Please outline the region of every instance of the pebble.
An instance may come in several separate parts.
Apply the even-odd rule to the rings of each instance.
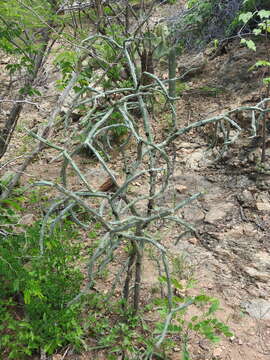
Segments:
[[[214,359],[221,359],[221,355],[223,354],[224,350],[224,349],[225,348],[222,347],[214,349],[213,354]]]
[[[188,238],[189,243],[193,244],[194,245],[198,244],[198,239],[194,237],[189,239]]]
[[[179,185],[175,187],[176,191],[180,193],[186,193],[187,189],[187,187],[183,185]]]

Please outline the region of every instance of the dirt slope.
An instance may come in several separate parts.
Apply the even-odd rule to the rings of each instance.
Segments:
[[[193,360],[214,359],[226,359],[264,360],[269,359],[270,353],[270,199],[269,191],[270,175],[256,171],[256,165],[260,155],[260,148],[250,137],[249,118],[246,113],[237,120],[244,129],[236,143],[229,147],[223,159],[215,163],[213,152],[207,150],[207,140],[208,129],[195,130],[187,136],[177,140],[176,145],[177,151],[174,176],[170,185],[170,190],[162,201],[168,204],[175,200],[185,199],[189,195],[199,191],[205,194],[182,210],[183,219],[196,225],[197,237],[191,234],[179,239],[182,228],[164,226],[156,230],[170,253],[179,254],[183,258],[182,279],[187,281],[191,276],[197,279],[197,289],[204,289],[207,293],[220,298],[222,305],[221,318],[229,324],[235,333],[233,338],[223,341],[215,348],[207,342],[193,339],[190,345]],[[200,71],[186,79],[187,86],[177,104],[178,126],[182,127],[190,123],[247,103],[254,104],[263,96],[262,71],[247,71],[256,59],[265,55],[265,48],[261,46],[256,54],[244,48],[239,48],[238,43],[232,43],[223,55],[212,59],[208,50],[201,54],[188,54],[178,59],[180,72],[187,66],[191,59],[200,66]],[[22,185],[43,178],[47,180],[59,177],[58,162],[49,163],[55,154],[49,151],[34,162],[27,170],[22,179]],[[157,283],[154,264],[149,257],[144,272],[144,290],[146,298]],[[14,158],[14,150],[17,156],[23,156],[25,148],[20,138],[23,131],[19,129],[12,142],[9,151],[3,159],[3,163]],[[47,116],[46,108],[51,105],[47,102],[43,107],[43,112],[37,114],[30,106],[25,108],[23,118],[37,123]],[[90,159],[80,159],[81,165],[88,169],[96,166]],[[156,126],[157,132],[162,132],[167,120],[163,118]],[[21,161],[21,157],[5,167],[13,170]],[[171,360],[181,359],[177,347],[171,356]],[[84,354],[76,359],[90,359],[92,354]],[[116,156],[114,160],[115,168],[119,167],[120,158]],[[270,149],[267,149],[267,162],[269,163]],[[33,209],[27,208],[26,213],[33,213]],[[47,80],[51,87],[52,79]],[[105,359],[101,353],[99,359]]]

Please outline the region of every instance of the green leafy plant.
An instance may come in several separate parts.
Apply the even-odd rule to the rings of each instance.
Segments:
[[[200,87],[199,86],[198,90],[202,95],[211,97],[215,97],[219,95],[225,91],[223,89],[218,87],[216,87],[206,86],[208,85]]]
[[[9,359],[19,359],[33,354],[41,348],[45,353],[52,354],[56,349],[70,343],[79,349],[83,344],[83,332],[80,322],[80,315],[81,307],[80,303],[68,307],[67,304],[79,290],[82,279],[81,272],[73,267],[79,252],[79,248],[69,244],[69,238],[75,235],[70,229],[70,224],[66,223],[55,235],[45,239],[45,255],[40,257],[38,240],[40,227],[38,223],[26,229],[25,233],[7,236],[1,240],[0,249],[0,280],[2,285],[0,297],[2,324],[0,328],[1,341],[0,346],[0,351],[7,355]]]
[[[253,34],[256,36],[264,34],[270,33],[270,10],[260,10],[260,11],[241,13],[239,16],[239,21],[240,21],[246,25],[250,20],[256,18],[254,17],[259,17],[259,21],[257,25],[253,30]],[[251,39],[249,39],[241,38],[241,43],[246,45],[250,50],[256,51],[256,46],[255,42]],[[260,61],[255,64],[256,67],[263,66],[269,66],[269,61]]]
[[[270,68],[269,45],[268,45],[270,30],[270,10],[263,9],[252,12],[246,12],[239,15],[239,20],[246,26],[251,20],[255,19],[259,19],[257,26],[253,30],[254,37],[263,36],[265,40],[265,45],[268,49],[267,54],[267,59],[257,61],[251,69],[260,67],[265,68],[263,82],[267,87],[267,93],[266,98],[268,98],[270,93]],[[266,148],[266,112],[263,114],[261,130],[262,136],[262,147],[261,162],[264,163],[266,159],[266,154],[265,156]],[[245,45],[250,49],[255,52],[256,50],[256,44],[253,38],[246,39],[241,37],[241,43]],[[267,101],[265,105],[267,107]],[[259,125],[257,121],[257,127]]]
[[[115,360],[121,357],[129,360],[148,359],[154,356],[164,360],[174,347],[181,347],[182,351],[182,359],[192,359],[188,347],[189,340],[193,338],[195,333],[213,343],[217,343],[222,336],[229,337],[233,335],[228,326],[218,319],[216,313],[220,308],[219,302],[216,298],[203,294],[193,297],[187,297],[173,296],[173,301],[172,305],[174,309],[180,308],[173,313],[168,323],[167,318],[170,305],[167,298],[157,297],[156,291],[153,295],[153,300],[140,310],[139,314],[135,315],[132,309],[128,307],[121,301],[111,299],[101,293],[96,292],[88,295],[86,299],[87,307],[87,316],[84,327],[86,334],[95,340],[96,345],[88,350],[104,349],[107,359]],[[159,314],[160,320],[155,323],[149,322],[143,319],[149,317],[148,312],[153,313],[153,307]],[[171,279],[174,288],[181,292],[185,286],[176,278]],[[166,277],[159,277],[161,284],[166,284]],[[189,305],[193,307],[192,313],[197,315],[190,316],[190,312]],[[162,341],[158,344],[161,337]]]
[[[228,42],[231,37],[239,33],[243,34],[251,31],[254,26],[254,24],[243,32],[242,23],[238,16],[242,13],[251,12],[257,12],[262,9],[269,9],[269,0],[249,0],[245,1],[237,0],[220,1],[216,0],[188,0],[187,5],[188,9],[183,14],[176,23],[177,28],[181,35],[182,41],[185,47],[195,47],[202,48],[212,41],[219,42],[219,46],[221,47]],[[186,30],[188,26],[189,31]]]
[[[160,334],[160,337],[166,341],[168,336],[169,337],[177,334],[182,340],[182,359],[190,359],[190,354],[188,350],[187,344],[189,340],[194,332],[214,343],[216,343],[220,341],[221,336],[231,337],[233,335],[228,326],[218,319],[215,314],[220,308],[218,299],[203,294],[193,297],[185,297],[173,296],[173,305],[175,309],[179,308],[179,310],[173,312],[170,322],[157,322],[156,327],[155,334]],[[156,299],[155,304],[159,306],[159,311],[162,317],[166,317],[169,304],[168,304],[167,299]],[[171,279],[176,290],[183,291],[183,285],[176,279]],[[185,304],[189,304],[197,309],[194,311],[198,314],[190,318],[188,308]],[[161,277],[160,280],[165,283],[165,278]],[[177,345],[173,340],[171,346]],[[183,304],[183,308],[181,308],[181,304]],[[166,333],[166,338],[163,337]]]
[[[9,1],[2,1],[0,5],[0,48],[6,53],[13,56],[13,61],[6,66],[10,73],[13,74],[20,70],[25,69],[31,74],[35,71],[35,60],[44,45],[43,40],[43,35],[41,30],[44,26],[44,23],[50,23],[53,21],[60,21],[60,16],[59,18],[54,15],[50,5],[50,1],[44,2],[37,0],[31,1],[27,0],[23,3],[16,0],[11,0]],[[23,90],[26,92],[26,88]]]
[[[111,118],[109,122],[109,125],[118,124],[122,122],[124,123],[123,118],[120,112],[116,111],[112,113]],[[126,126],[119,126],[114,128],[113,129],[113,135],[116,137],[120,137],[127,134],[128,130],[127,130]]]
[[[6,236],[13,233],[16,233],[16,228],[21,225],[19,224],[20,218],[20,212],[22,208],[21,204],[23,200],[23,198],[19,197],[15,197],[17,198],[11,199],[0,200],[0,239],[2,235],[3,236]],[[3,182],[0,182],[0,190],[3,186],[3,190],[7,184],[5,181],[1,181]]]

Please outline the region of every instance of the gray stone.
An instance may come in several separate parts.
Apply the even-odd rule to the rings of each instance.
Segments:
[[[243,304],[243,306],[249,315],[257,319],[270,320],[270,302],[263,299],[254,299],[256,300],[249,301]]]
[[[261,211],[270,211],[270,203],[268,202],[269,203],[263,202],[257,202],[256,205],[257,209]]]
[[[211,159],[209,158],[209,154],[206,153],[204,149],[198,149],[196,150],[187,156],[186,163],[187,168],[194,169],[199,169],[203,166],[206,166],[210,164],[213,159]]]
[[[253,205],[251,204],[255,201],[254,200],[253,196],[251,192],[247,190],[244,190],[241,195],[241,199],[246,206]]]
[[[260,251],[254,255],[254,265],[257,269],[262,270],[266,270],[270,269],[270,254],[267,252]]]
[[[205,222],[210,223],[208,224],[213,224],[218,221],[221,220],[226,217],[227,213],[233,208],[233,204],[231,203],[220,203],[215,206],[211,207],[209,211],[206,215],[205,218]]]
[[[256,268],[246,266],[246,267],[243,268],[244,272],[245,272],[251,277],[259,281],[266,283],[270,280],[270,274],[269,272],[265,272],[254,269]]]
[[[197,207],[195,206],[185,206],[183,210],[183,214],[186,221],[191,222],[198,222],[204,220],[204,216],[205,216],[203,211]]]
[[[266,195],[268,194],[260,194],[257,199],[256,206],[258,210],[263,211],[270,211],[270,201],[268,196]]]
[[[204,202],[210,205],[211,205],[212,202],[216,202],[219,201],[220,197],[220,196],[224,190],[221,188],[217,186],[215,186],[211,185],[213,186],[208,186],[208,192],[206,192],[203,196],[203,198]]]

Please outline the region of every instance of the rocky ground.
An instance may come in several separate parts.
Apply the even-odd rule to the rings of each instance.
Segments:
[[[215,162],[213,152],[209,151],[203,139],[205,130],[191,134],[188,139],[178,141],[177,147],[176,167],[172,187],[177,199],[183,199],[187,196],[200,191],[204,192],[203,196],[183,209],[182,214],[186,221],[195,223],[198,233],[197,237],[188,236],[175,243],[177,236],[177,230],[172,231],[172,238],[167,245],[173,253],[184,253],[195,267],[199,285],[222,300],[223,310],[222,316],[235,332],[235,337],[222,343],[216,349],[205,348],[199,343],[194,348],[194,359],[267,359],[270,354],[270,252],[269,244],[270,206],[269,188],[270,176],[268,171],[258,172],[255,167],[260,158],[261,148],[250,137],[250,115],[244,113],[236,121],[244,128],[238,140],[228,150],[223,159]],[[194,57],[194,62],[201,71],[190,78],[188,84],[191,88],[178,104],[178,121],[185,125],[193,121],[209,117],[247,103],[254,105],[263,95],[264,90],[260,84],[262,72],[248,71],[257,56],[233,42],[224,55],[209,60],[208,50]],[[180,70],[186,69],[184,56],[180,62]],[[266,148],[267,158],[266,164],[269,168],[270,149]],[[222,89],[221,93],[206,92],[211,89]],[[262,57],[265,50],[263,46],[258,49]]]

